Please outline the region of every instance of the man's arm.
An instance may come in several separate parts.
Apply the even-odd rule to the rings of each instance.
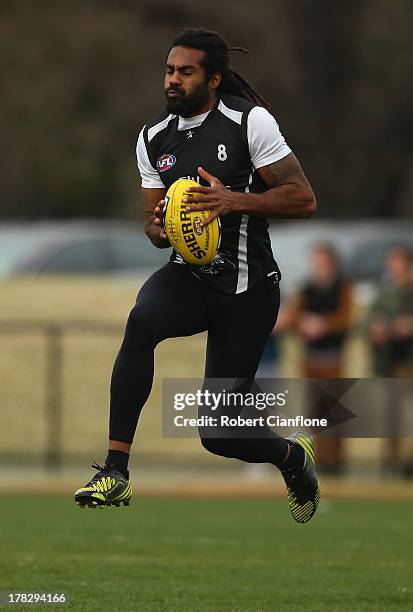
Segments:
[[[161,217],[162,213],[163,202],[166,192],[166,188],[141,188],[141,200],[145,216],[145,233],[154,245],[159,248],[167,248],[171,246],[162,225]]]
[[[206,223],[210,223],[215,217],[231,212],[245,213],[267,218],[310,218],[316,210],[316,202],[314,194],[304,174],[298,161],[293,153],[289,154],[280,160],[258,169],[258,173],[269,189],[263,193],[246,193],[232,192],[226,189],[220,181],[201,168],[198,169],[199,175],[210,183],[210,187],[194,187],[188,189],[189,195],[185,200],[192,210],[212,210],[211,214]]]
[[[287,156],[276,162],[258,169],[258,173],[269,189],[261,194],[242,194],[240,207],[242,212],[250,213],[269,218],[310,218],[316,210],[316,200],[312,189],[297,159],[293,153],[289,153]]]

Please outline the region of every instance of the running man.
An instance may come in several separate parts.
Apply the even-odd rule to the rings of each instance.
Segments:
[[[171,248],[161,222],[163,202],[168,187],[179,178],[189,177],[201,184],[187,199],[188,207],[211,210],[210,219],[220,216],[222,235],[219,253],[211,263],[201,267],[188,265],[175,250],[169,262],[150,277],[141,289],[127,322],[125,335],[112,372],[108,455],[103,466],[95,465],[97,472],[89,483],[75,492],[75,500],[81,506],[128,505],[131,495],[128,467],[129,453],[141,411],[149,396],[153,380],[155,346],[166,338],[187,336],[208,330],[205,378],[253,379],[269,335],[276,322],[280,298],[279,288],[280,272],[272,254],[267,218],[310,218],[316,209],[314,194],[295,156],[286,143],[264,99],[230,65],[231,49],[220,34],[203,29],[184,29],[173,41],[166,56],[164,85],[167,109],[145,125],[138,137],[137,156],[142,183],[141,199],[146,216],[145,231],[155,248]],[[271,463],[279,468],[287,486],[289,506],[294,519],[301,524],[309,521],[317,509],[320,493],[314,465],[314,444],[311,436],[298,432],[287,440],[270,431],[266,437],[204,437],[200,431],[202,445],[212,453],[253,463]]]

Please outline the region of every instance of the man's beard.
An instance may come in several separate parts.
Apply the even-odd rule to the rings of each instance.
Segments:
[[[165,92],[167,103],[167,110],[169,113],[179,115],[183,117],[188,117],[192,115],[196,115],[208,103],[210,94],[208,83],[204,82],[197,86],[190,94],[186,94],[182,89],[173,87],[168,88]],[[168,97],[167,92],[170,91],[177,91],[180,95],[176,97]]]

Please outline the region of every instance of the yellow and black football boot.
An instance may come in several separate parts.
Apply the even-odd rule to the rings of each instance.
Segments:
[[[292,435],[288,440],[301,447],[304,452],[304,460],[302,466],[281,470],[281,472],[287,486],[288,500],[292,516],[299,523],[306,523],[312,518],[316,511],[320,500],[320,489],[315,467],[314,437],[308,434],[297,432]]]
[[[129,506],[132,493],[131,484],[129,480],[129,472],[127,472],[127,477],[109,465],[102,465],[94,464],[91,466],[98,471],[92,479],[84,486],[75,491],[74,497],[77,504],[82,508],[88,507],[92,508],[109,506],[113,505],[119,507],[122,502],[124,506]]]

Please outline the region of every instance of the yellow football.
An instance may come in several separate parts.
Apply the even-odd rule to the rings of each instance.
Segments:
[[[165,197],[165,206],[163,212],[163,218],[165,231],[171,244],[187,263],[199,266],[209,263],[217,255],[221,236],[221,226],[218,217],[206,226],[200,226],[210,215],[210,211],[186,211],[187,204],[182,201],[187,194],[187,188],[199,186],[196,181],[185,179],[178,179],[169,188]]]

